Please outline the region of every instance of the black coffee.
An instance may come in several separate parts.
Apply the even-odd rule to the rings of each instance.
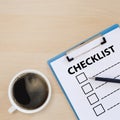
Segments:
[[[46,100],[48,96],[48,87],[46,83],[43,78],[36,74],[32,73],[28,73],[21,76],[21,77],[17,79],[13,87],[13,96],[15,100],[15,102],[25,109],[35,109],[39,107],[44,104],[44,103]]]

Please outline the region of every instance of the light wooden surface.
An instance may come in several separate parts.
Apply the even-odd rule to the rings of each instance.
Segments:
[[[52,57],[74,45],[78,43],[82,40],[94,34],[115,23],[120,23],[120,0],[111,0],[107,1],[103,0],[46,0],[0,0],[0,119],[3,120],[75,120],[76,118],[73,112],[61,90],[59,86],[51,72],[47,64],[47,60]],[[7,111],[11,105],[8,98],[8,87],[11,80],[14,75],[19,72],[25,69],[30,69],[30,68],[38,70],[44,73],[49,79],[52,86],[52,97],[50,102],[48,106],[42,111],[35,114],[29,115],[18,112],[18,111],[10,115]]]

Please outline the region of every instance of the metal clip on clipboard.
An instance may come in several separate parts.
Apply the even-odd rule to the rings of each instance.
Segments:
[[[92,50],[101,45],[105,44],[107,42],[105,37],[104,37],[100,34],[98,34],[84,41],[72,48],[66,51],[66,58],[68,61],[69,62],[73,61],[74,59]],[[74,57],[70,57],[69,54],[75,50],[80,48],[82,46],[100,37],[101,37],[102,38],[100,44],[99,44],[88,50],[82,53],[77,55]]]

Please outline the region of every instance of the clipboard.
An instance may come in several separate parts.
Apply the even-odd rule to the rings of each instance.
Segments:
[[[119,84],[103,82],[91,80],[90,81],[89,77],[94,77],[98,76],[116,78],[120,78],[120,72],[115,70],[120,69],[120,28],[118,24],[116,24],[104,30],[85,40],[58,55],[48,60],[48,64],[52,72],[59,84],[68,101],[78,120],[111,120],[116,119],[114,120],[119,120],[118,116],[120,113],[120,95],[119,97],[120,90],[120,86]]]

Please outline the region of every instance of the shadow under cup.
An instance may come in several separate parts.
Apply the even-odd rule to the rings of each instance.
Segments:
[[[49,88],[47,83],[45,79],[41,76],[35,73],[25,73],[23,74],[22,74],[18,77],[16,79],[13,85],[12,90],[12,97],[14,101],[17,105],[18,106],[22,108],[23,109],[29,110],[33,110],[38,108],[42,106],[47,100],[49,95]]]

